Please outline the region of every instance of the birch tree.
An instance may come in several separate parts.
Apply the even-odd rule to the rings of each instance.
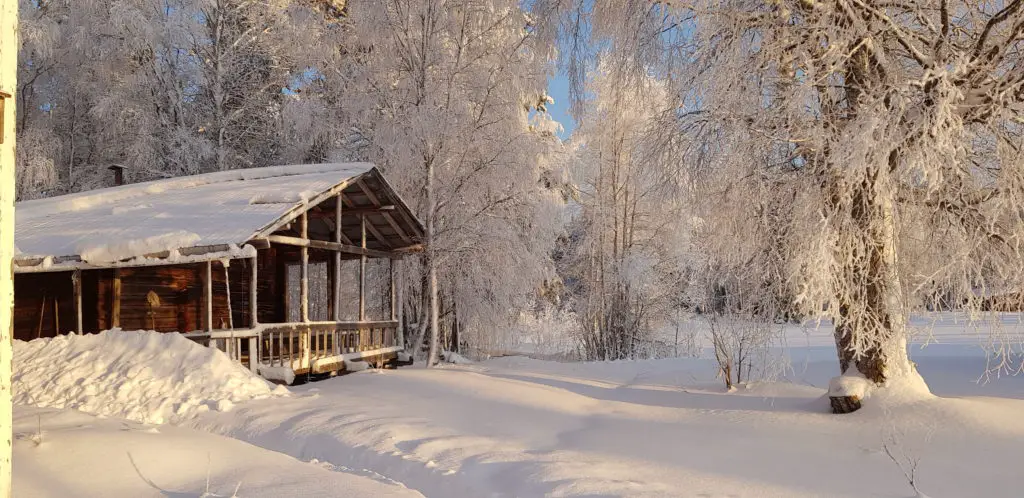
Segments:
[[[782,201],[791,208],[776,221],[786,233],[784,281],[800,311],[835,321],[836,343],[842,375],[866,379],[873,386],[908,383],[923,387],[907,354],[906,318],[914,297],[940,285],[968,308],[977,305],[977,289],[1020,287],[1023,171],[1021,133],[1024,112],[1024,1],[980,2],[949,1],[900,3],[857,1],[614,2],[623,18],[615,26],[640,26],[625,37],[621,28],[606,29],[625,51],[639,51],[650,58],[618,59],[633,70],[642,70],[633,60],[653,61],[675,82],[680,111],[673,130],[693,140],[692,154],[683,166],[696,177],[717,176],[719,188],[743,187]],[[857,393],[844,391],[849,382],[835,382],[832,397],[834,412],[848,412],[861,406]],[[914,232],[913,247],[932,246],[932,257],[913,251],[904,233]],[[737,216],[749,215],[749,210],[737,208]]]
[[[0,129],[0,498],[10,498],[12,491],[11,487],[12,473],[13,415],[12,409],[13,303],[13,270],[11,266],[14,254],[15,142],[15,109],[17,81],[17,25],[18,5],[16,0],[0,0],[0,102],[2,129]]]
[[[303,1],[256,2],[239,0],[86,0],[70,2],[23,0],[20,24],[22,62],[19,66],[21,95],[18,130],[23,145],[18,152],[18,194],[21,199],[108,186],[110,165],[126,166],[130,182],[230,168],[262,166],[304,160],[310,147],[308,130],[311,117],[322,113],[324,103],[298,92],[306,83],[305,72],[319,60],[322,49],[320,17]]]
[[[282,108],[295,92],[292,87],[307,84],[305,74],[318,58],[312,52],[320,47],[318,24],[290,1],[206,0],[195,6],[201,14],[199,25],[192,31],[191,50],[200,62],[200,87],[203,91],[197,97],[197,112],[202,118],[202,133],[208,137],[213,151],[213,167],[215,171],[268,164],[267,159],[281,155],[280,138],[284,138],[281,126]]]
[[[353,64],[336,66],[332,74],[348,97],[343,104],[359,134],[367,139],[365,156],[381,164],[415,206],[427,230],[420,283],[408,295],[422,298],[407,309],[418,314],[419,334],[430,332],[428,365],[436,360],[443,322],[464,325],[509,316],[534,294],[551,269],[549,253],[558,217],[538,216],[557,199],[557,193],[547,189],[542,179],[549,164],[542,159],[558,145],[546,123],[531,120],[530,113],[541,106],[549,58],[535,43],[530,19],[515,0],[470,1],[396,0],[385,4],[349,3],[346,28],[352,32],[345,50]]]
[[[608,360],[658,354],[653,349],[653,334],[656,328],[665,325],[672,310],[680,272],[673,248],[680,241],[675,237],[688,221],[682,215],[676,161],[653,154],[645,137],[668,101],[663,83],[649,78],[633,81],[623,79],[621,73],[599,67],[589,77],[588,86],[593,97],[588,103],[581,127],[574,134],[575,160],[574,177],[579,188],[579,210],[572,227],[574,234],[569,267],[564,269],[577,285],[572,290],[581,329],[580,340],[585,358]]]

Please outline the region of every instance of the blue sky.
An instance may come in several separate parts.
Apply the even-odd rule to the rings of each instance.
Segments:
[[[548,93],[555,101],[553,105],[548,106],[548,110],[553,119],[561,123],[563,127],[563,131],[560,135],[560,139],[567,140],[575,128],[575,122],[569,114],[569,99],[568,78],[560,72],[548,80]]]

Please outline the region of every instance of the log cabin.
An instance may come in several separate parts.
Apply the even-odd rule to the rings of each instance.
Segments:
[[[403,257],[420,250],[425,228],[372,163],[345,163],[254,168],[159,180],[18,203],[16,207],[15,305],[14,338],[24,341],[63,334],[90,334],[113,328],[177,333],[223,352],[271,380],[292,379],[295,375],[332,373],[344,370],[346,361],[369,361],[380,365],[405,361],[400,286],[396,285]]]

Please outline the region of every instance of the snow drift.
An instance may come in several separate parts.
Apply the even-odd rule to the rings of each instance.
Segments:
[[[14,403],[56,408],[71,408],[94,414],[120,417],[135,421],[156,424],[179,421],[210,410],[229,411],[236,402],[287,394],[285,387],[276,388],[218,350],[202,346],[178,334],[147,331],[124,332],[116,329],[93,335],[69,335],[14,343],[14,368],[13,379]]]

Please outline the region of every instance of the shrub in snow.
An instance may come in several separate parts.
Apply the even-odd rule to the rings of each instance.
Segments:
[[[15,341],[13,384],[14,403],[57,408],[70,408],[94,414],[119,417],[140,422],[157,424],[182,420],[209,410],[230,411],[234,403],[288,393],[284,387],[276,388],[218,350],[202,346],[178,334],[147,331],[131,331],[110,330],[99,334],[82,336],[70,335],[34,340],[29,342]]]
[[[773,324],[759,321],[760,317],[741,317],[710,314],[705,316],[709,324],[708,335],[713,347],[714,357],[719,366],[720,377],[724,380],[728,389],[732,389],[735,385],[755,379],[767,379],[784,365],[784,358],[771,352],[771,345],[781,337],[781,328]]]
[[[575,354],[578,349],[580,337],[579,320],[572,311],[542,304],[537,309],[521,312],[515,322],[507,329],[506,340],[494,347],[491,351],[506,351],[522,353],[537,357],[567,357]]]
[[[454,364],[469,364],[473,362],[460,354],[456,352],[450,351],[445,351],[441,353],[442,359],[446,362]]]

